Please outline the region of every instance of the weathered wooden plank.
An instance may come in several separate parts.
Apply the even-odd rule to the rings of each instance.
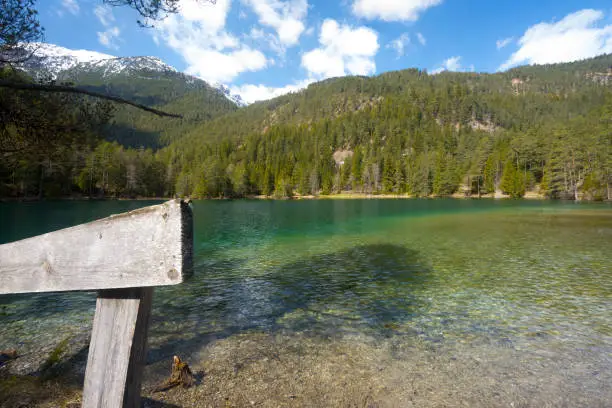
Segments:
[[[148,332],[151,314],[153,293],[154,288],[141,288],[142,293],[141,300],[139,307],[130,357],[126,381],[126,389],[123,401],[125,407],[136,407],[140,408],[140,399],[141,393],[142,375],[146,362]]]
[[[142,287],[179,284],[192,274],[193,229],[191,208],[184,201],[173,200],[159,205],[151,206],[88,223],[0,246],[0,294],[13,293],[108,289],[116,288]]]
[[[86,369],[82,408],[114,408],[118,407],[131,408],[140,407],[140,394],[142,373],[145,361],[147,335],[152,303],[153,288],[133,288],[129,289],[109,290],[101,291],[98,296]]]

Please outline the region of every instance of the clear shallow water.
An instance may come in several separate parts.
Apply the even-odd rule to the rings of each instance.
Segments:
[[[519,355],[563,353],[610,368],[612,352],[612,207],[608,204],[583,204],[533,201],[447,200],[325,200],[288,202],[281,201],[196,202],[194,208],[195,231],[195,276],[188,284],[156,289],[150,361],[162,360],[176,351],[198,350],[212,340],[250,331],[306,335],[324,339],[361,338],[437,347],[469,346],[517,350]],[[92,293],[0,296],[0,348],[33,348],[42,343],[52,343],[72,333],[89,330],[95,299]],[[112,202],[0,203],[0,244],[150,204],[150,202]]]

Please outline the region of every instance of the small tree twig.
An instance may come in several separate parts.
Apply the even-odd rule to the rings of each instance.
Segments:
[[[177,114],[169,113],[127,100],[119,97],[86,90],[74,87],[61,85],[48,85],[0,80],[0,87],[5,88],[20,90],[44,92],[75,93],[112,101],[117,103],[126,104],[162,117],[183,118],[183,115]]]
[[[163,392],[180,385],[185,388],[191,387],[195,383],[195,379],[193,374],[190,369],[188,364],[182,361],[178,356],[174,356],[173,359],[172,369],[170,378],[154,388],[153,392]]]

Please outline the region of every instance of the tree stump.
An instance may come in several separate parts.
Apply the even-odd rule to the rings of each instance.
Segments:
[[[154,390],[154,392],[163,392],[180,385],[185,388],[187,388],[193,385],[195,381],[194,376],[190,369],[188,364],[182,361],[178,356],[174,356],[173,359],[172,369],[170,379],[157,386]]]

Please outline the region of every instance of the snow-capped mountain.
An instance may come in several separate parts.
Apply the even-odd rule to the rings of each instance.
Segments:
[[[88,50],[74,50],[47,43],[30,43],[23,47],[22,52],[26,55],[32,54],[24,63],[20,64],[20,68],[35,76],[49,76],[53,79],[72,80],[76,77],[92,73],[98,75],[103,79],[121,75],[137,74],[142,72],[175,75],[183,77],[186,84],[194,84],[205,83],[205,81],[187,74],[178,72],[175,68],[165,63],[159,58],[150,56],[120,57]],[[240,106],[245,106],[246,104],[239,95],[232,94],[228,88],[221,84],[207,85],[216,89],[229,100]]]
[[[30,43],[23,46],[23,54],[31,54],[31,57],[26,60],[21,66],[25,71],[43,70],[55,77],[62,71],[72,68],[81,63],[89,63],[97,61],[109,60],[115,58],[114,56],[97,52],[85,50],[72,50],[51,44],[41,43]]]
[[[73,50],[55,45],[43,43],[30,43],[24,47],[25,52],[31,53],[31,57],[24,62],[21,67],[27,71],[45,72],[55,78],[65,71],[76,69],[80,71],[99,71],[105,76],[114,75],[126,72],[132,72],[140,70],[146,70],[164,72],[177,72],[176,69],[166,64],[157,57],[140,56],[134,57],[120,57],[87,50]]]
[[[211,85],[214,87],[224,94],[228,99],[232,101],[237,105],[241,107],[246,106],[247,102],[244,101],[239,94],[233,94],[228,87],[222,84],[218,83]]]

